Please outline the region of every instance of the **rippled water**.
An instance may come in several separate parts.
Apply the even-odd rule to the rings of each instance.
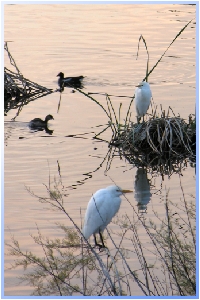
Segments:
[[[9,41],[8,47],[24,77],[48,88],[57,89],[57,75],[61,70],[67,76],[84,75],[85,92],[107,93],[118,96],[122,95],[128,98],[111,97],[115,108],[122,102],[122,118],[125,118],[130,100],[134,93],[135,85],[145,77],[146,63],[146,52],[143,44],[140,45],[139,57],[136,61],[138,41],[141,34],[145,38],[150,56],[150,68],[154,65],[184,25],[195,17],[195,5],[149,4],[142,5],[130,4],[101,4],[95,5],[43,4],[4,5],[5,41]],[[84,211],[90,197],[97,189],[110,185],[113,181],[124,188],[137,190],[136,175],[137,169],[131,166],[124,158],[114,157],[110,169],[106,172],[107,167],[105,157],[109,149],[107,143],[95,140],[92,137],[104,128],[97,126],[106,124],[108,120],[101,108],[81,93],[71,93],[71,89],[65,89],[62,95],[61,106],[57,114],[60,93],[55,93],[32,102],[25,106],[14,123],[10,121],[17,111],[10,111],[5,118],[5,241],[10,242],[10,232],[14,234],[24,249],[38,251],[29,235],[36,232],[36,223],[44,235],[54,238],[57,234],[54,223],[58,220],[67,225],[71,225],[64,215],[49,210],[28,193],[25,187],[30,187],[35,194],[46,196],[44,184],[48,185],[50,179],[52,184],[55,178],[61,180],[67,211],[80,227],[80,208]],[[155,104],[166,109],[171,106],[174,112],[187,120],[189,114],[195,112],[195,19],[168,50],[168,51],[149,78]],[[165,211],[162,200],[167,190],[170,189],[170,200],[178,203],[181,195],[179,174],[174,174],[169,179],[166,175],[163,180],[154,174],[147,174],[151,187],[151,198],[147,206],[147,217],[153,217],[153,209],[164,215]],[[30,295],[33,288],[23,285],[17,285],[18,281],[17,276],[21,274],[21,270],[5,270],[5,295]],[[27,125],[30,120],[36,117],[44,118],[49,113],[54,116],[54,121],[50,121],[50,127],[53,131],[52,135],[42,132],[31,132]],[[195,194],[195,171],[189,164],[182,169],[182,183],[187,200],[191,200],[189,195]],[[129,213],[128,201],[123,201],[119,214]],[[128,199],[136,206],[138,200],[137,195],[129,195]],[[94,95],[99,102],[105,105],[105,96]],[[5,255],[5,269],[12,261],[12,257]],[[110,140],[111,132],[107,131],[102,135],[102,139]],[[5,53],[5,66],[10,67]],[[134,110],[131,118],[135,120]],[[136,296],[141,292],[136,290]]]

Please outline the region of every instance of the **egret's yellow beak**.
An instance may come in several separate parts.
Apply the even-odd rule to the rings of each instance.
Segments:
[[[132,193],[134,191],[130,190],[122,190],[122,193]]]

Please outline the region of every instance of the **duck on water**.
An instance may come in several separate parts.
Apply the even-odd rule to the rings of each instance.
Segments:
[[[75,87],[80,88],[84,87],[82,85],[82,81],[84,77],[85,76],[69,77],[64,77],[64,73],[62,72],[61,72],[56,76],[59,77],[58,81],[58,85],[61,87],[65,86],[68,87]]]
[[[47,133],[52,134],[53,131],[48,129],[48,121],[50,120],[54,120],[53,116],[49,114],[45,118],[45,120],[43,120],[39,118],[35,118],[29,122],[29,128],[33,130],[42,131],[40,130],[45,130]]]

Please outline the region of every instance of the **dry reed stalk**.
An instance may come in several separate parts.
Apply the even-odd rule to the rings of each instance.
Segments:
[[[5,114],[12,109],[19,109],[15,117],[18,116],[24,105],[26,105],[30,102],[47,95],[53,92],[53,90],[39,85],[27,79],[22,75],[13,58],[8,48],[7,42],[4,45],[4,49],[7,53],[10,61],[10,64],[14,67],[15,71],[12,71],[5,67],[4,70],[4,114]]]

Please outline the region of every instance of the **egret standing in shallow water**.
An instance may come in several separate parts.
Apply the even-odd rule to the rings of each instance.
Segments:
[[[88,204],[87,209],[85,214],[84,225],[82,231],[83,235],[87,240],[93,234],[95,242],[95,246],[99,246],[99,248],[105,248],[102,235],[103,232],[106,227],[111,221],[120,208],[121,200],[120,196],[125,193],[129,193],[133,191],[128,190],[124,190],[117,186],[108,186],[107,188],[101,189],[96,192],[91,198]],[[99,234],[101,241],[102,245],[98,244],[96,238],[97,233]]]
[[[139,84],[135,91],[135,105],[137,116],[137,121],[139,122],[141,118],[142,116],[144,122],[144,116],[146,113],[149,107],[151,101],[152,95],[152,94],[149,83],[144,81],[140,83]]]

